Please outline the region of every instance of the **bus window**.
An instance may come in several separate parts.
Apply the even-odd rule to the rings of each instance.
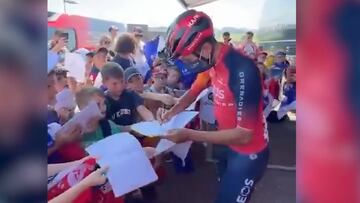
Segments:
[[[76,35],[75,30],[67,28],[62,28],[48,27],[48,41],[51,40],[52,37],[57,29],[59,29],[63,31],[63,32],[67,32],[69,37],[67,45],[67,49],[70,51],[74,51],[76,48]]]

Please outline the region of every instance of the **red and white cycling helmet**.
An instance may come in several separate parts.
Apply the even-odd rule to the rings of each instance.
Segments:
[[[175,59],[181,56],[185,56],[193,53],[204,43],[209,39],[214,38],[214,31],[212,22],[209,16],[205,13],[194,10],[188,10],[183,13],[177,17],[177,18],[169,28],[167,32],[166,43],[166,52],[167,58],[171,59]]]

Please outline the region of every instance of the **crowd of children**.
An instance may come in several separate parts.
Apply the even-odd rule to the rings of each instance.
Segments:
[[[185,92],[189,85],[177,67],[158,60],[154,61],[148,72],[150,79],[144,82],[146,74],[135,65],[134,56],[137,46],[132,34],[128,33],[120,35],[116,38],[108,36],[102,37],[96,50],[85,53],[84,81],[80,82],[73,78],[67,76],[67,67],[61,67],[61,61],[54,66],[49,67],[48,76],[48,167],[49,176],[52,177],[62,170],[76,164],[82,163],[89,159],[84,149],[88,146],[108,136],[121,132],[129,132],[136,136],[148,154],[151,154],[158,140],[143,137],[132,131],[130,126],[140,121],[154,121],[161,110],[171,108]],[[256,46],[250,39],[254,34],[249,32],[247,44],[244,45],[244,53],[254,60],[262,75],[265,92],[270,93],[272,97],[279,100],[283,91],[281,87],[284,86],[285,93],[291,85],[296,86],[295,67],[286,60],[286,53],[279,51],[274,55],[264,52],[255,52]],[[75,199],[90,187],[103,184],[107,181],[104,175],[106,168],[102,168],[90,173],[85,177],[79,178],[79,183],[60,194],[51,198],[51,202],[70,202]],[[212,112],[213,100],[212,90],[210,88],[208,92],[200,101],[198,109],[200,110],[201,128],[205,130],[216,130],[216,121]],[[89,120],[84,127],[72,120],[75,114],[87,108],[91,103],[95,103],[100,113]],[[150,191],[152,187],[145,187],[140,190],[141,195],[132,194],[125,198],[127,202],[136,201],[152,202],[154,198]],[[164,161],[162,155],[153,159],[154,167],[161,172],[160,164]],[[122,202],[123,198],[112,198],[108,202]],[[207,158],[212,161],[211,147]],[[268,61],[274,56],[276,60],[272,63]],[[58,42],[52,41],[53,46],[57,46]],[[116,28],[112,28],[108,30],[113,33]],[[137,32],[136,37],[140,37]]]

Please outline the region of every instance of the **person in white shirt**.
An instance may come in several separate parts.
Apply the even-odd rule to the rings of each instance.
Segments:
[[[144,54],[144,47],[145,43],[142,41],[143,35],[143,31],[141,27],[134,27],[133,32],[134,37],[136,42],[136,46],[134,56],[135,63],[135,67],[139,70],[144,78],[147,72],[150,68],[148,64],[146,62],[146,58]]]
[[[199,117],[201,121],[201,129],[205,131],[212,131],[216,130],[216,121],[214,113],[214,107],[213,92],[212,87],[208,87],[208,93],[200,99],[200,102]],[[215,159],[213,149],[213,144],[209,143],[205,143],[206,149],[206,161],[213,162]]]
[[[111,41],[110,46],[110,50],[115,51],[115,47],[117,42],[118,32],[119,28],[113,25],[108,29],[110,39]]]
[[[253,39],[254,33],[250,31],[248,33],[247,31],[244,42],[240,45],[240,48],[244,54],[254,59],[255,59],[258,52],[258,48],[256,44],[253,41]]]

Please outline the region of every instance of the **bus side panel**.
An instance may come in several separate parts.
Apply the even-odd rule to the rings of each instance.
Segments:
[[[95,46],[94,44],[90,44],[89,36],[89,21],[86,17],[76,16],[63,14],[55,21],[49,21],[48,24],[49,27],[54,27],[59,29],[63,28],[64,29],[72,29],[75,31],[76,39],[76,49],[81,48],[93,49]]]

